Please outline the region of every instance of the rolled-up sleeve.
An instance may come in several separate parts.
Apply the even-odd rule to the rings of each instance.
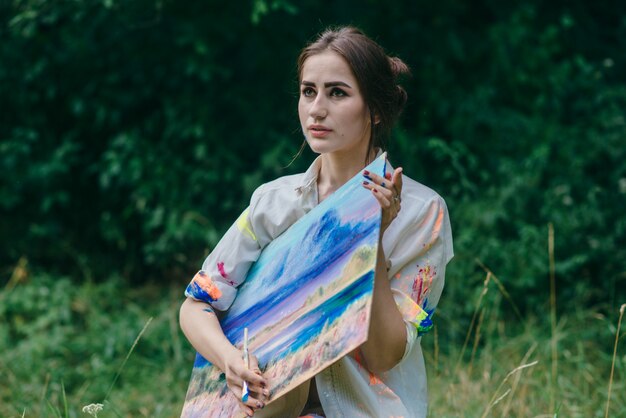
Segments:
[[[261,187],[253,194],[249,207],[243,211],[236,221],[229,229],[203,263],[202,268],[192,279],[185,291],[185,296],[210,304],[215,309],[221,311],[227,310],[235,299],[237,292],[237,288],[244,280],[251,266],[259,258],[263,245],[259,241],[254,225],[255,213],[257,209]]]
[[[397,305],[406,323],[414,328],[415,332],[409,333],[409,341],[429,331],[433,326],[432,317],[441,295],[444,286],[446,265],[453,256],[452,243],[452,237],[448,212],[444,200],[436,194],[420,208],[416,216],[412,216],[402,227],[402,231],[389,258],[391,266],[390,277],[392,292]]]

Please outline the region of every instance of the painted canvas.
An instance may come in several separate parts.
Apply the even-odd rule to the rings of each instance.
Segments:
[[[244,328],[249,329],[249,351],[258,357],[260,366],[269,382],[273,400],[278,398],[347,354],[366,340],[368,327],[380,225],[380,206],[369,190],[362,187],[363,176],[359,173],[338,190],[291,226],[287,231],[267,246],[249,272],[232,306],[220,320],[225,334],[234,345],[241,348]],[[197,353],[182,414],[184,418],[217,417],[229,418],[244,416],[238,408],[236,398],[227,387],[224,374]],[[366,168],[371,172],[384,175],[386,161],[384,153]]]

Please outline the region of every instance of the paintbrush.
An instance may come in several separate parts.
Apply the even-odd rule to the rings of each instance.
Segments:
[[[248,339],[248,329],[246,326],[244,329],[243,353],[243,358],[246,368],[249,369],[249,362]],[[248,400],[249,396],[249,390],[247,382],[244,380],[242,388],[241,400],[244,404]]]

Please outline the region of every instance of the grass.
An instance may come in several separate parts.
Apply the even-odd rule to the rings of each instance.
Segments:
[[[68,279],[42,276],[30,279],[0,293],[0,380],[0,417],[89,417],[82,410],[83,406],[100,403],[104,406],[98,417],[170,417],[179,415],[195,354],[181,337],[178,327],[177,313],[182,293],[177,289],[147,286],[137,289],[129,288],[115,278],[100,284],[86,282],[76,286]]]
[[[611,390],[614,379],[615,362],[617,353],[617,349],[619,341],[620,335],[621,325],[624,312],[626,308],[626,304],[623,304],[620,308],[620,312],[618,322],[615,339],[614,349],[613,354],[609,382],[607,400],[605,414],[605,418],[608,418],[610,410],[610,404],[612,392]]]
[[[97,417],[178,417],[186,390],[194,354],[178,328],[177,315],[184,285],[170,287],[150,285],[131,289],[115,278],[100,284],[86,282],[76,285],[67,279],[41,276],[23,280],[0,292],[0,410],[1,417],[90,417],[82,408],[90,404],[104,404]],[[489,271],[473,306],[473,314],[465,315],[452,298],[443,297],[436,319],[436,329],[422,340],[428,370],[431,405],[429,417],[626,417],[626,351],[620,343],[619,312],[606,306],[582,307],[573,303],[571,309],[559,315],[553,329],[548,301],[545,309],[523,317],[513,313],[510,298],[503,293],[502,283]],[[555,343],[558,347],[558,376],[553,374]],[[471,284],[480,290],[481,282]]]
[[[516,316],[503,316],[503,294],[484,288],[480,295],[481,304],[476,310],[474,317],[482,317],[482,327],[469,327],[474,341],[480,341],[476,354],[468,352],[464,345],[455,343],[465,331],[459,324],[468,321],[447,314],[454,311],[454,301],[444,298],[438,310],[437,339],[425,337],[422,342],[429,376],[430,417],[563,417],[582,418],[605,417],[605,409],[611,407],[607,417],[626,417],[626,380],[626,350],[618,345],[617,313],[609,317],[602,314],[606,307],[586,308],[576,307],[570,312],[561,315],[553,331],[547,307],[545,315],[531,315],[520,321]],[[558,374],[553,385],[554,360],[553,339],[558,342]],[[609,385],[613,385],[612,396],[609,396]],[[615,362],[615,373],[610,372]],[[465,341],[471,336],[467,333]]]

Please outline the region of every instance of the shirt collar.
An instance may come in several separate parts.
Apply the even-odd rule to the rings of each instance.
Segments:
[[[295,189],[296,193],[301,196],[310,192],[316,185],[320,170],[321,166],[321,155],[319,155],[313,162],[304,174],[299,184]],[[376,159],[383,154],[383,150],[379,147],[375,157]]]
[[[321,166],[321,154],[313,162],[304,174],[299,185],[295,189],[299,196],[307,193],[311,191],[316,184],[319,173]]]

